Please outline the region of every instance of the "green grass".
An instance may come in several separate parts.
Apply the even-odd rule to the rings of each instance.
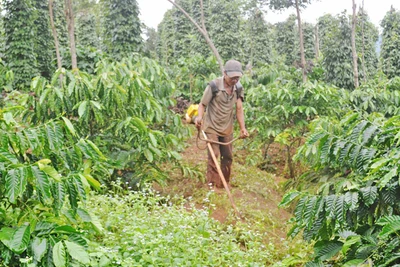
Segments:
[[[225,225],[218,222],[209,217],[209,211],[205,209],[199,210],[193,206],[186,206],[183,200],[181,205],[173,205],[169,199],[158,196],[153,192],[130,193],[126,195],[91,196],[87,208],[98,217],[100,222],[105,226],[105,234],[100,236],[93,236],[99,241],[90,248],[92,255],[98,255],[102,257],[104,262],[108,262],[112,266],[267,266],[272,264],[274,248],[263,243],[263,234],[250,229],[243,224],[234,225]]]

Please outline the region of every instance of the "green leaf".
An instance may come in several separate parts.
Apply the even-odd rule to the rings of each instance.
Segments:
[[[39,169],[38,167],[34,166],[31,167],[31,168],[33,176],[36,178],[36,186],[40,193],[44,203],[51,203],[51,198],[50,183],[47,174]]]
[[[385,216],[379,219],[376,223],[378,225],[379,225],[383,226],[388,224],[392,222],[399,221],[400,221],[400,216],[398,215],[392,215],[390,216]]]
[[[154,154],[157,155],[158,157],[162,157],[162,153],[161,150],[160,150],[156,148],[151,145],[150,144],[148,148],[153,152],[153,156]]]
[[[52,233],[61,234],[66,234],[79,233],[75,228],[69,225],[62,225],[64,226],[59,226],[55,228],[51,231]]]
[[[64,204],[65,197],[66,195],[65,190],[64,183],[60,182],[58,183],[54,183],[52,187],[52,190],[54,202],[53,205],[56,210],[59,210]]]
[[[88,101],[82,101],[80,105],[79,106],[78,110],[78,114],[80,118],[84,116],[83,115],[87,112],[87,107]]]
[[[68,96],[71,96],[73,92],[75,87],[76,81],[75,79],[72,79],[68,86],[67,90],[68,94]]]
[[[23,225],[25,226],[18,227],[13,234],[11,239],[9,240],[4,240],[3,243],[12,251],[17,254],[21,254],[22,253],[26,250],[30,240],[30,229],[29,225]]]
[[[95,179],[89,174],[85,174],[83,175],[84,177],[91,186],[97,190],[100,190],[101,186],[100,182],[99,182]]]
[[[87,190],[89,190],[89,187],[86,180],[85,179],[80,173],[79,175],[75,176],[72,177],[72,182],[74,183],[75,187],[77,190],[78,195],[81,201],[85,202],[87,195]],[[86,183],[87,186],[86,187],[84,183]]]
[[[49,95],[50,89],[45,89],[47,90],[43,90],[45,91],[41,93],[39,101],[40,105],[42,105],[44,101],[47,97],[48,93]]]
[[[47,241],[46,239],[42,239],[36,236],[31,245],[34,256],[35,261],[40,262],[47,250]]]
[[[150,132],[148,133],[150,134],[148,134],[150,138],[151,144],[152,142],[153,147],[157,147],[157,141],[154,135]]]
[[[97,146],[91,141],[87,139],[85,141],[88,145],[89,143],[89,147],[97,153],[97,155],[101,157],[101,159],[107,160],[106,159],[106,158]]]
[[[143,132],[147,132],[147,128],[144,122],[140,119],[136,117],[132,119],[132,123],[138,128],[140,132],[145,133]]]
[[[99,218],[92,214],[90,214],[91,218],[91,223],[93,227],[96,231],[97,233],[102,234],[103,234],[104,230],[104,229],[99,219]]]
[[[7,162],[9,163],[16,164],[18,163],[18,159],[12,154],[8,151],[3,149],[4,148],[0,148],[0,162]]]
[[[182,158],[182,157],[178,152],[174,151],[170,151],[169,153],[177,160],[181,160]]]
[[[144,154],[146,158],[149,162],[153,162],[153,154],[150,150],[146,148],[144,151]]]
[[[397,166],[394,167],[380,180],[379,185],[381,188],[386,186],[386,185],[391,179],[397,175]]]
[[[291,203],[292,203],[292,201],[298,197],[301,193],[297,191],[293,191],[295,192],[289,192],[285,194],[281,202],[280,202],[278,206],[281,207],[285,207]]]
[[[101,110],[101,104],[99,102],[95,101],[90,101],[91,104],[99,110]]]
[[[77,210],[76,209],[78,206],[78,194],[77,189],[75,186],[74,182],[72,178],[69,178],[67,182],[68,186],[67,191],[70,204],[73,210]]]
[[[385,158],[381,159],[377,161],[370,166],[370,168],[372,171],[372,173],[374,173],[380,170],[385,164],[386,163],[390,161],[392,159],[388,158]]]
[[[83,264],[89,264],[90,262],[89,254],[86,251],[84,247],[72,242],[66,241],[65,240],[65,244],[67,248],[68,252],[72,258],[78,261]]]
[[[364,259],[355,259],[351,260],[343,264],[343,267],[348,267],[363,266],[362,264],[366,262],[365,261]]]
[[[383,238],[387,238],[390,234],[399,232],[400,230],[400,220],[396,221],[394,221],[384,226],[382,230],[379,234],[379,236]]]
[[[66,251],[62,241],[60,241],[54,245],[53,250],[53,262],[56,267],[65,267],[66,265]]]
[[[3,227],[2,229],[1,227],[0,234],[0,241],[7,241],[11,239],[15,230],[12,228],[7,227]]]
[[[315,257],[322,261],[327,260],[331,258],[335,255],[342,249],[343,243],[339,241],[331,240],[333,241],[318,241],[314,246],[315,253]]]
[[[10,202],[11,203],[15,204],[18,197],[21,197],[23,193],[25,190],[27,183],[27,175],[25,175],[25,173],[24,168],[19,168],[15,169],[12,169],[8,171],[5,177],[5,187],[6,191],[5,194],[8,198]]]
[[[51,160],[49,159],[42,159],[36,162],[39,163],[37,164],[47,165],[51,163]]]
[[[306,263],[305,267],[325,267],[325,265],[320,261],[312,261],[314,262],[310,262]]]
[[[69,132],[74,136],[76,136],[76,132],[71,122],[68,118],[64,117],[61,118],[63,119],[66,126]]]
[[[358,192],[352,192],[348,191],[350,192],[346,192],[345,197],[345,202],[347,206],[348,206],[350,211],[355,211],[358,205],[358,196],[359,198]]]
[[[361,236],[357,235],[356,236],[352,236],[348,237],[343,245],[342,250],[342,251],[345,256],[348,250],[352,245],[357,243],[361,241]]]
[[[39,163],[38,165],[39,169],[45,173],[50,177],[54,179],[55,181],[60,182],[61,182],[61,176],[53,167],[48,165],[44,165]]]
[[[375,186],[368,186],[370,187],[361,188],[360,191],[363,197],[363,199],[366,205],[368,206],[372,204],[373,204],[378,196],[377,187]]]
[[[77,213],[84,223],[85,222],[91,222],[92,220],[91,216],[90,215],[87,211],[80,208],[78,208],[77,211]]]

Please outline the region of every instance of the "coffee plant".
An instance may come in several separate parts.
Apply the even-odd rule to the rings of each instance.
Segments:
[[[96,223],[96,219],[87,212],[84,208],[88,192],[93,188],[99,190],[101,185],[96,179],[93,170],[97,168],[103,169],[107,159],[90,140],[79,138],[70,121],[65,117],[49,121],[35,127],[19,124],[10,109],[1,109],[0,116],[1,135],[0,142],[0,218],[0,266],[20,266],[29,263],[33,266],[63,266],[76,263],[86,264],[89,260],[89,256],[86,250],[88,241],[82,236],[84,228],[101,231],[101,226]],[[101,174],[107,175],[107,172]]]
[[[294,179],[294,166],[291,160],[292,156],[290,148],[298,146],[303,136],[308,130],[309,122],[318,116],[325,115],[333,115],[341,113],[341,101],[338,95],[342,93],[339,89],[317,82],[302,84],[294,82],[297,72],[294,73],[288,72],[284,74],[283,69],[278,70],[270,68],[266,68],[262,70],[263,76],[258,77],[261,83],[257,87],[251,88],[246,92],[246,97],[248,104],[246,114],[251,118],[250,123],[252,130],[257,132],[257,138],[264,149],[264,160],[268,155],[268,144],[275,141],[280,143],[286,147],[286,161],[290,177]]]
[[[399,263],[399,257],[396,253],[399,247],[398,239],[394,234],[399,231],[397,225],[399,220],[398,193],[400,189],[397,181],[399,174],[398,170],[399,116],[394,116],[388,119],[378,114],[364,117],[356,113],[350,113],[340,121],[324,118],[316,121],[308,139],[298,152],[298,157],[309,163],[320,178],[321,185],[316,194],[293,191],[287,194],[280,205],[286,205],[298,198],[294,214],[294,225],[289,234],[294,237],[302,230],[304,239],[315,241],[315,263],[335,261],[344,266],[366,263],[371,260],[379,266],[387,266]]]

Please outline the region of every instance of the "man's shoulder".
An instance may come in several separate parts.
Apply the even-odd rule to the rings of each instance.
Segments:
[[[213,80],[209,81],[208,85],[209,84],[214,83],[218,88],[223,89],[223,77],[218,77]]]
[[[211,89],[214,94],[216,93],[220,90],[224,89],[223,81],[223,77],[219,77],[213,80],[208,83],[211,88]]]

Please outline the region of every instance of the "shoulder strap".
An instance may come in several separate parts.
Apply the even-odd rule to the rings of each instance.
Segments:
[[[236,85],[237,98],[239,98],[243,89],[243,87],[240,82],[237,82]]]
[[[236,85],[237,98],[239,98],[241,94],[243,88],[240,82],[237,82]]]
[[[213,80],[214,81],[210,81],[209,84],[211,88],[213,97],[217,94],[219,90],[217,86],[215,81]],[[235,86],[236,86],[237,99],[238,98],[239,98],[241,94],[243,87],[240,82],[237,82]]]
[[[213,80],[214,81],[210,81],[209,84],[211,88],[213,97],[217,94],[219,90],[217,86],[215,81]]]

